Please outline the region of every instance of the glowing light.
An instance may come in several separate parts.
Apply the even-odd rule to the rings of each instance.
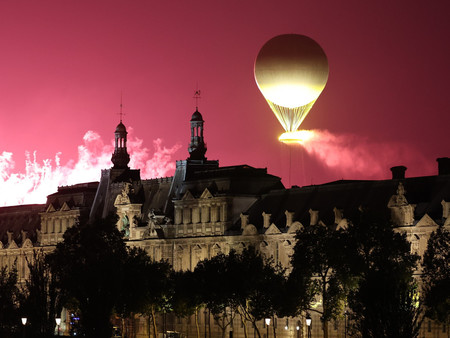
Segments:
[[[315,88],[309,87],[305,85],[289,84],[281,84],[277,85],[268,86],[260,90],[264,92],[265,98],[275,104],[288,108],[294,108],[304,106],[317,99],[321,92],[323,88]]]
[[[325,54],[321,47],[312,39],[303,35],[291,34],[286,34],[272,38],[262,47],[256,58],[254,72],[257,85],[275,115],[286,132],[295,132],[306,117],[325,86],[328,78],[328,62]]]
[[[299,130],[301,131],[286,132],[282,134],[279,138],[279,142],[280,141],[284,143],[299,143],[301,144],[308,141],[314,137],[314,131],[310,130]]]
[[[311,324],[312,320],[309,314],[307,314],[306,321],[306,325],[309,327]]]

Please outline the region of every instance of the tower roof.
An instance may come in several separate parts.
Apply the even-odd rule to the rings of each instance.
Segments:
[[[121,122],[117,125],[115,132],[116,133],[125,133],[127,132],[126,129],[125,125]]]
[[[203,121],[203,120],[202,116],[198,110],[197,108],[195,112],[194,112],[190,121],[192,122],[193,121]]]

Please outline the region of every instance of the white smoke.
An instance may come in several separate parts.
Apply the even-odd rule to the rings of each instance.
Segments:
[[[36,150],[31,154],[26,151],[25,172],[16,171],[12,153],[4,151],[0,155],[0,206],[24,204],[45,203],[46,196],[57,191],[57,186],[70,185],[99,180],[101,170],[112,167],[111,158],[114,148],[112,140],[108,145],[104,143],[99,134],[93,131],[87,131],[83,138],[83,144],[78,146],[78,159],[69,161],[65,165],[61,165],[60,160],[61,153],[57,153],[53,159],[38,160]],[[172,174],[175,166],[172,156],[180,148],[180,144],[176,144],[169,148],[163,146],[161,138],[153,141],[154,150],[143,147],[143,141],[138,138],[129,136],[127,147],[131,158],[129,167],[141,169],[141,175],[142,179],[166,176]],[[129,134],[132,132],[132,128],[128,128]]]
[[[305,135],[305,139],[299,142],[309,154],[319,159],[323,164],[337,172],[357,179],[383,178],[390,167],[398,165],[407,165],[414,164],[414,167],[420,168],[425,172],[431,172],[432,168],[422,154],[407,144],[396,142],[373,142],[367,138],[355,135],[347,134],[336,135],[326,130],[304,130]]]

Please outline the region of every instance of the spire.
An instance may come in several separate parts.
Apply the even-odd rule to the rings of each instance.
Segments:
[[[193,98],[195,99],[196,105],[196,110],[198,110],[198,100],[201,99],[201,92],[198,88],[198,83],[197,85],[197,89],[195,91]]]
[[[122,123],[122,119],[124,114],[123,113],[123,109],[122,111],[123,106],[122,101],[122,93],[121,91],[121,95],[120,108],[120,113],[119,111],[120,119],[120,123]]]
[[[204,127],[204,121],[200,113],[197,108],[195,112],[194,112],[190,121],[191,135],[190,142],[188,150],[190,155],[189,159],[194,160],[206,160],[205,154],[207,149],[206,144],[204,141],[203,131]]]
[[[130,157],[127,151],[127,145],[126,147],[127,139],[127,131],[125,126],[122,122],[123,113],[122,110],[122,95],[121,93],[120,114],[120,122],[117,126],[115,132],[115,148],[111,160],[114,164],[113,169],[127,169],[129,161],[130,161]]]
[[[207,149],[206,144],[204,141],[203,132],[204,126],[203,128],[204,121],[201,114],[198,110],[198,100],[200,97],[200,90],[197,89],[194,94],[194,98],[196,101],[196,109],[192,116],[190,121],[191,135],[190,142],[188,150],[190,155],[189,160],[201,160],[205,161],[206,159],[205,154]]]

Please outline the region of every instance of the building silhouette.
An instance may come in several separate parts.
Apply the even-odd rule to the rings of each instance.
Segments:
[[[139,169],[128,168],[130,157],[127,150],[127,130],[121,120],[115,131],[115,147],[111,159],[113,167],[101,171],[99,182],[91,182],[61,187],[42,205],[25,205],[0,208],[0,266],[13,266],[16,262],[20,279],[26,279],[28,270],[25,257],[31,257],[36,247],[50,253],[61,240],[64,231],[75,224],[114,213],[118,215],[118,228],[124,232],[129,245],[144,248],[154,260],[166,260],[177,270],[193,269],[200,260],[234,249],[238,252],[249,246],[254,246],[264,254],[287,267],[294,247],[296,231],[306,225],[317,226],[332,225],[337,228],[347,226],[347,215],[364,206],[385,215],[396,229],[406,233],[413,252],[423,254],[430,234],[440,226],[450,227],[450,158],[438,158],[437,175],[424,177],[406,177],[406,166],[391,167],[392,180],[343,180],[312,186],[284,188],[280,178],[270,174],[264,169],[243,165],[220,167],[219,161],[206,159],[207,148],[204,136],[204,120],[197,108],[190,120],[191,133],[187,160],[176,161],[176,169],[173,177],[141,179]],[[297,337],[296,327],[300,318],[281,318],[276,323],[279,337]],[[172,316],[164,322],[167,330],[188,334],[195,331],[194,321],[180,320]],[[447,328],[425,321],[420,336],[445,337]],[[337,323],[329,329],[330,337],[343,337],[343,323]],[[313,335],[321,333],[319,319],[313,317]],[[240,324],[236,322],[233,327],[235,338],[244,335]],[[209,320],[205,313],[201,320]],[[141,329],[146,325],[142,318]],[[62,330],[66,328],[63,317]]]

